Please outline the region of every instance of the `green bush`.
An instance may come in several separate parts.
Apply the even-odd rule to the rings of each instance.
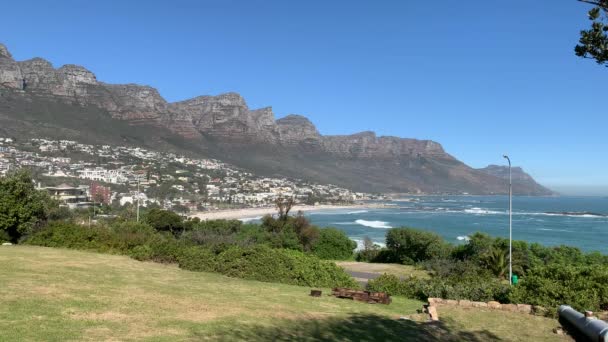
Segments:
[[[580,311],[588,310],[599,311],[608,309],[608,266],[604,265],[584,266],[578,266],[555,264],[550,266],[534,268],[515,286],[509,297],[511,301],[543,306],[553,314],[559,305],[566,304]]]
[[[169,232],[176,234],[184,229],[183,218],[174,212],[155,208],[148,211],[144,216],[144,221],[158,231]]]
[[[177,263],[179,259],[187,245],[181,242],[176,240],[169,234],[165,235],[161,234],[155,234],[148,243],[151,251],[150,260],[157,262],[166,263]]]
[[[119,244],[118,248],[123,252],[127,252],[136,247],[147,244],[156,232],[152,227],[146,224],[129,221],[115,223],[109,227]]]
[[[346,234],[342,231],[334,228],[326,228],[320,230],[320,236],[312,248],[312,253],[322,259],[333,260],[345,260],[353,257],[353,251],[357,246],[356,242],[350,240]]]
[[[51,247],[60,247],[77,249],[92,250],[103,252],[117,252],[121,250],[121,243],[110,229],[100,226],[85,227],[80,225],[68,222],[53,222],[46,227],[31,235],[26,241],[27,244]]]
[[[215,254],[208,250],[204,248],[197,246],[190,246],[192,247],[187,247],[182,250],[178,258],[178,263],[180,268],[187,270],[193,271],[216,272],[216,265]]]
[[[151,260],[152,258],[152,250],[150,246],[146,245],[140,245],[142,246],[137,246],[132,249],[129,253],[129,256],[136,260],[143,261]]]
[[[421,279],[415,278],[400,279],[393,275],[384,275],[368,282],[368,289],[375,291],[383,291],[393,295],[422,300],[426,300],[430,297],[437,297],[447,299],[459,300],[463,299],[475,301],[487,301],[496,300],[502,302],[508,302],[508,297],[510,289],[509,285],[492,278],[476,277],[456,278],[441,278]]]
[[[445,257],[451,252],[451,245],[447,243],[437,234],[410,228],[397,228],[388,230],[386,240],[387,249],[392,252],[399,261],[405,264],[413,264],[417,262]]]
[[[232,247],[217,255],[206,249],[199,247],[192,247],[184,249],[179,260],[180,267],[188,270],[199,271],[214,271],[232,277],[305,286],[326,287],[340,286],[345,287],[358,287],[357,283],[342,269],[334,264],[294,250],[275,249],[261,245],[252,248]]]

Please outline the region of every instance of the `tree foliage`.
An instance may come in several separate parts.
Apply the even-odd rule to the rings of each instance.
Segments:
[[[12,242],[16,242],[24,235],[32,231],[37,226],[46,221],[50,209],[55,205],[54,201],[51,201],[47,193],[37,190],[34,185],[31,178],[30,173],[24,170],[20,170],[0,179],[0,240],[6,240]]]
[[[444,241],[440,236],[434,233],[410,228],[396,228],[391,230],[387,233],[386,242],[388,250],[392,252],[397,260],[405,264],[409,264],[442,257],[448,254],[452,247]]]
[[[145,214],[144,221],[148,224],[154,228],[159,231],[166,231],[170,232],[175,233],[183,229],[183,224],[182,219],[179,215],[174,212],[160,209],[151,209]]]
[[[608,66],[608,0],[578,0],[595,6],[588,13],[588,17],[591,22],[591,27],[586,30],[581,30],[580,35],[579,44],[575,46],[575,54],[580,57],[593,59],[599,64]]]

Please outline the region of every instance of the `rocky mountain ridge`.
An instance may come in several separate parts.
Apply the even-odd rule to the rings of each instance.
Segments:
[[[378,137],[374,132],[364,132],[348,135],[323,136],[305,116],[291,114],[276,121],[272,108],[250,109],[244,99],[237,93],[228,93],[215,96],[201,96],[179,102],[169,103],[152,87],[133,84],[109,84],[99,81],[94,73],[81,66],[69,64],[55,69],[50,62],[37,57],[24,61],[15,61],[6,47],[0,43],[0,91],[6,104],[4,112],[0,111],[0,118],[14,127],[31,127],[32,123],[18,117],[17,108],[29,108],[28,111],[49,111],[45,107],[62,108],[44,114],[44,125],[59,125],[49,119],[49,115],[61,116],[64,109],[76,116],[79,111],[94,111],[99,119],[119,121],[129,126],[163,130],[167,141],[183,140],[207,153],[236,164],[266,173],[295,174],[300,177],[331,182],[367,191],[440,192],[501,193],[504,188],[503,180],[495,175],[470,168],[446,152],[438,142],[385,136]],[[551,193],[539,186],[533,193]],[[75,125],[71,132],[77,132],[81,129]]]

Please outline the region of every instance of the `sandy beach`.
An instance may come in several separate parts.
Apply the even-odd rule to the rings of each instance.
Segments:
[[[195,213],[189,216],[192,217],[197,217],[202,220],[233,219],[258,218],[268,214],[276,214],[278,210],[274,207],[266,207],[264,208],[253,208],[235,209],[200,212]],[[292,208],[290,212],[294,214],[300,211],[305,212],[310,211],[327,210],[350,209],[360,209],[369,208],[373,206],[368,204],[356,204],[352,205],[297,205]]]

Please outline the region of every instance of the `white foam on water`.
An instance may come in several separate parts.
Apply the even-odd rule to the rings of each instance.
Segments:
[[[458,235],[457,240],[462,241],[468,241],[471,239],[467,236],[459,236]]]
[[[262,216],[258,216],[254,217],[244,218],[237,219],[240,221],[244,223],[250,222],[252,221],[261,220],[262,218]]]
[[[476,207],[472,207],[474,208],[466,209],[463,211],[466,213],[474,214],[478,215],[497,214],[505,214],[505,212],[497,211],[483,209]]]
[[[550,231],[567,232],[573,232],[572,230],[560,229],[544,228],[539,228],[536,230],[545,231]]]
[[[392,228],[392,227],[388,225],[388,222],[382,221],[370,221],[359,219],[354,222],[357,224],[373,228],[379,228],[388,229]]]
[[[355,210],[357,211],[352,211],[345,213],[348,214],[355,214],[366,213],[369,211],[367,210]]]

